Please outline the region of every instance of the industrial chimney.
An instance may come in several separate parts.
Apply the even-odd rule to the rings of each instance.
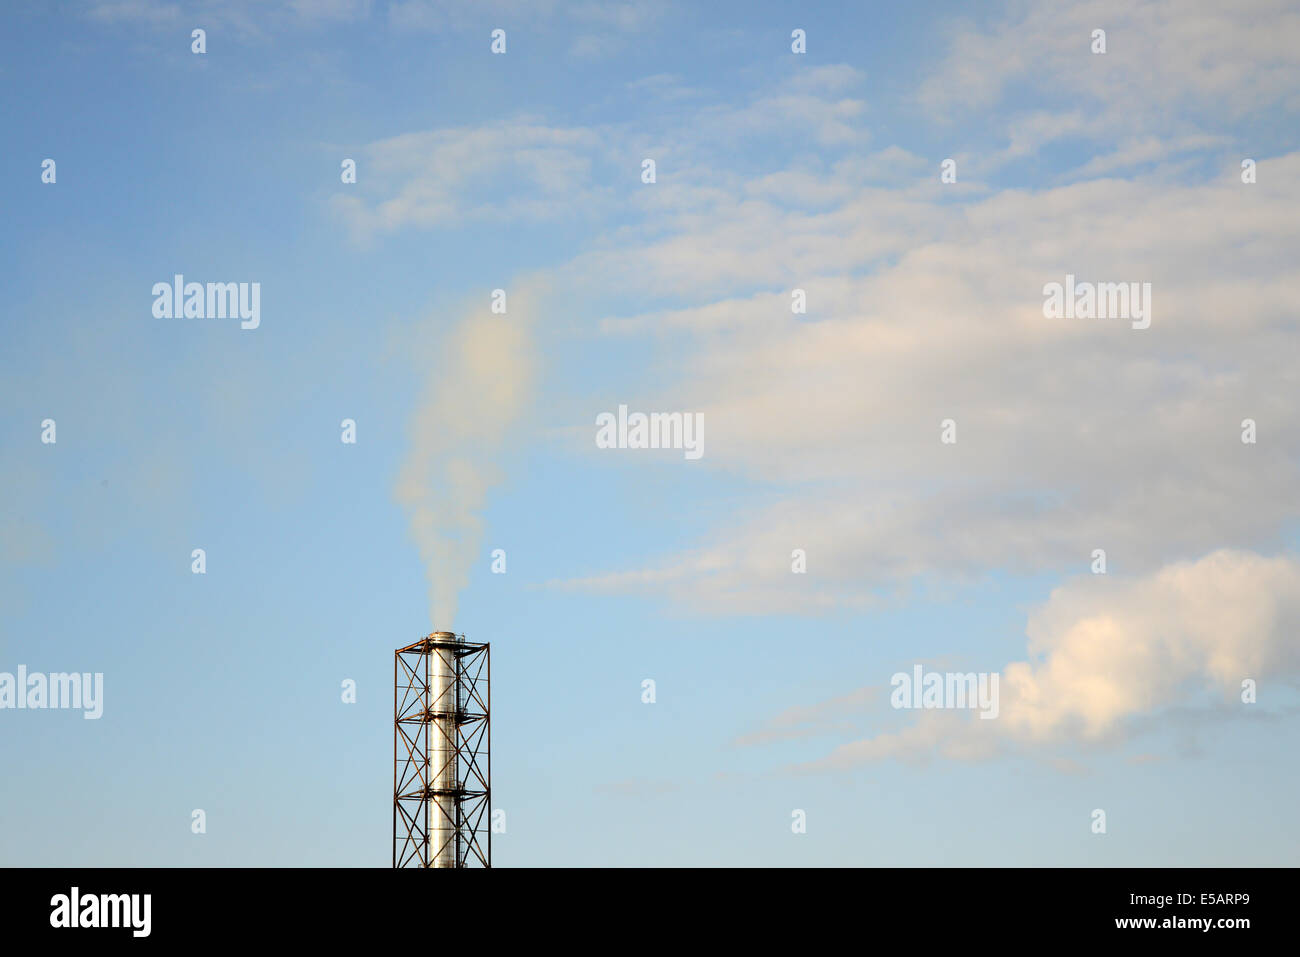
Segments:
[[[437,631],[395,652],[394,794],[394,830],[393,867],[491,867],[490,732],[490,645],[471,643],[451,632]]]

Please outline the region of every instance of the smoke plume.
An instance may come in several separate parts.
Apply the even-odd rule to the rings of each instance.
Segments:
[[[419,548],[428,576],[431,623],[436,629],[453,630],[459,594],[468,582],[471,566],[481,558],[484,507],[488,490],[502,479],[498,461],[514,425],[532,392],[533,368],[528,309],[532,297],[527,290],[509,291],[506,314],[493,314],[487,301],[479,308],[468,309],[444,339],[429,366],[429,375],[410,427],[411,448],[398,474],[394,495],[408,512],[411,533]]]

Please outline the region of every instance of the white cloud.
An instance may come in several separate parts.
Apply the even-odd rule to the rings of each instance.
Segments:
[[[1290,556],[1268,557],[1243,551],[1219,550],[1196,561],[1175,563],[1141,579],[1127,582],[1105,576],[1080,578],[1060,588],[1029,617],[1027,660],[1010,663],[1001,670],[999,717],[986,721],[962,711],[925,711],[900,731],[883,733],[840,746],[825,757],[800,766],[802,770],[834,770],[888,758],[915,760],[938,756],[971,761],[1017,750],[1057,758],[1052,749],[1067,745],[1092,744],[1124,738],[1138,718],[1209,697],[1236,708],[1264,707],[1239,703],[1243,680],[1250,679],[1267,688],[1297,682],[1300,670],[1300,562]]]
[[[1014,91],[1019,95],[1074,105],[1109,130],[1143,131],[1166,130],[1180,123],[1219,125],[1236,117],[1262,114],[1281,104],[1293,112],[1300,99],[1300,11],[1285,0],[1246,0],[1229,6],[1213,2],[1102,0],[1064,5],[1047,0],[1009,6],[1007,14],[982,29],[957,23],[946,58],[918,90],[921,103],[936,115],[952,117],[977,108],[983,114]],[[1092,30],[1106,30],[1107,53],[1091,53]]]
[[[360,196],[338,194],[331,203],[359,237],[413,225],[424,227],[455,226],[468,219],[543,219],[580,215],[597,194],[589,172],[599,137],[591,130],[548,127],[524,118],[491,126],[405,134],[371,144],[361,151]]]
[[[1241,185],[1234,160],[1215,177],[1190,180],[1159,169],[1129,180],[1105,179],[993,192],[977,183],[941,187],[936,163],[894,146],[866,153],[865,105],[842,95],[862,80],[855,68],[809,70],[737,107],[705,104],[667,128],[560,128],[524,118],[488,127],[402,135],[367,147],[362,192],[336,201],[360,232],[453,225],[473,217],[619,216],[620,226],[554,274],[555,285],[596,304],[669,296],[681,305],[605,320],[603,330],[671,336],[678,360],[617,400],[705,413],[711,440],[701,467],[741,476],[764,491],[733,511],[721,510],[693,547],[624,569],[597,568],[558,584],[595,590],[648,592],[690,608],[753,614],[863,606],[906,590],[918,576],[967,581],[995,570],[1072,571],[1102,546],[1136,574],[1221,547],[1274,549],[1286,524],[1299,516],[1300,431],[1287,405],[1300,383],[1290,356],[1300,286],[1293,263],[1300,244],[1300,154],[1261,158],[1259,184]],[[1097,281],[1152,283],[1153,327],[1140,332],[1117,320],[1047,320],[1042,314],[1042,286],[1068,274]],[[1216,133],[1121,139],[1116,152],[1083,167],[1085,176],[1158,161],[1161,149],[1194,150],[1214,144]],[[1097,135],[1094,116],[1081,108],[1063,115],[1028,113],[1011,148],[1030,156],[1061,135]],[[749,169],[746,141],[785,130],[806,147],[782,168]],[[631,173],[645,154],[660,157],[660,182],[640,189]],[[1259,445],[1239,442],[1240,421],[1247,416],[1262,424]],[[809,315],[791,316],[788,295],[796,285],[808,292]],[[950,417],[958,422],[958,445],[940,445],[939,422]],[[808,550],[810,574],[790,575],[791,549]],[[628,179],[623,187],[598,187],[601,163]]]
[[[289,5],[297,15],[306,20],[338,21],[342,22],[367,19],[371,13],[372,0],[289,0]]]
[[[99,0],[87,7],[87,15],[92,19],[107,23],[143,21],[158,24],[170,24],[180,18],[181,10],[177,4],[164,2],[160,0]]]
[[[670,6],[660,0],[624,0],[624,2],[581,2],[570,5],[567,10],[575,19],[630,33],[644,30],[662,18]]]
[[[668,4],[646,0],[627,0],[597,3],[586,0],[460,0],[401,0],[389,6],[390,23],[397,28],[411,30],[439,30],[451,27],[462,28],[475,24],[485,25],[485,18],[495,18],[489,26],[509,29],[513,26],[563,18],[565,22],[617,34],[630,34],[646,31],[662,20],[668,9]]]
[[[756,731],[739,736],[731,744],[736,747],[761,745],[784,740],[799,740],[828,734],[839,733],[852,728],[852,719],[864,714],[879,710],[888,697],[889,688],[885,685],[860,688],[848,693],[811,706],[795,706],[784,711],[768,721]]]
[[[726,215],[726,210],[708,208],[712,202],[730,203],[729,189],[745,184],[738,174],[718,173],[717,156],[756,139],[843,147],[860,146],[867,141],[863,101],[795,90],[840,88],[859,74],[853,69],[821,68],[800,81],[764,91],[742,106],[714,103],[695,106],[685,124],[633,123],[587,127],[555,126],[525,115],[487,125],[405,133],[363,146],[364,170],[355,189],[332,197],[331,205],[359,239],[408,227],[435,228],[457,225],[466,220],[545,220],[578,216],[605,217],[617,212],[654,221],[653,229],[689,227],[692,222]],[[918,159],[896,148],[843,158],[836,162],[836,179],[843,183],[851,177],[881,177],[886,162],[916,171]],[[669,98],[686,99],[696,96],[671,76],[659,75],[636,82],[632,89],[659,91]],[[661,180],[652,191],[639,188],[640,166],[645,157],[657,158]],[[815,192],[815,170],[808,170],[794,187],[804,194]],[[757,192],[777,193],[781,182],[753,184]],[[801,198],[789,192],[783,203]]]
[[[698,548],[648,564],[646,578],[616,572],[583,578],[584,588],[646,590],[699,607],[749,613],[823,608],[835,598],[856,606],[925,574],[964,580],[996,569],[1069,571],[1102,546],[1138,573],[1222,546],[1274,548],[1286,523],[1298,517],[1300,433],[1287,399],[1300,389],[1291,353],[1300,283],[1292,263],[1300,244],[1300,153],[1263,162],[1268,191],[1240,184],[1233,169],[1202,185],[1106,180],[1035,191],[1009,191],[963,205],[942,204],[935,189],[908,193],[863,188],[842,205],[820,215],[781,210],[759,200],[719,201],[665,238],[581,256],[564,281],[600,284],[606,276],[645,292],[670,284],[687,297],[715,297],[703,305],[611,321],[607,327],[660,331],[679,339],[676,374],[623,399],[647,406],[702,411],[710,429],[709,452],[700,464],[768,485],[781,504],[762,502],[701,532]],[[1048,320],[1042,314],[1042,285],[1070,273],[1093,280],[1152,282],[1154,319],[1146,331],[1116,320]],[[1242,445],[1239,424],[1248,417],[1267,424],[1268,441]],[[798,285],[808,293],[809,316],[791,316],[788,291]],[[959,423],[956,446],[939,443],[939,422],[951,417]],[[808,550],[809,575],[789,574],[790,550]]]

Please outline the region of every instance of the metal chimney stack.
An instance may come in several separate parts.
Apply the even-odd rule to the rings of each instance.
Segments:
[[[458,718],[462,710],[458,694],[456,646],[460,644],[459,639],[451,632],[435,632],[429,637],[441,643],[433,646],[426,657],[431,717],[427,725],[428,755],[431,795],[427,808],[427,825],[430,847],[429,867],[456,867],[458,859],[457,834],[460,822],[457,734]]]
[[[491,867],[490,734],[490,645],[471,643],[451,632],[435,632],[395,652],[394,795],[393,867]]]

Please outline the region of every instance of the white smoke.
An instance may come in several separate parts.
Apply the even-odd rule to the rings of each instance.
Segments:
[[[396,481],[395,497],[408,511],[411,532],[427,568],[431,622],[436,629],[453,630],[459,594],[468,583],[471,566],[479,559],[483,536],[482,512],[489,489],[503,478],[497,461],[533,389],[533,364],[528,307],[533,297],[529,290],[508,291],[507,314],[493,314],[485,297],[481,308],[468,309],[444,340],[429,365],[429,375],[410,427],[411,447]]]

